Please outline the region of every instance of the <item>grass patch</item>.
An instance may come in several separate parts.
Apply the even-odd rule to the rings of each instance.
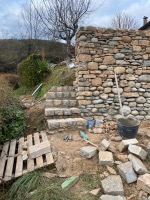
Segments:
[[[85,188],[85,189],[89,190],[89,191],[100,187],[100,181],[99,174],[85,174],[81,176],[81,179]]]
[[[13,183],[11,187],[8,192],[8,194],[6,198],[8,200],[51,200],[83,200],[75,194],[70,192],[71,191],[63,191],[61,188],[61,183],[65,180],[54,178],[50,179],[42,176],[42,175],[41,171],[35,171],[37,172],[32,172],[27,174],[23,176]]]

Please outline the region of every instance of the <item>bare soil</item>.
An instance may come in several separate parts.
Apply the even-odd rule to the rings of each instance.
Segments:
[[[90,145],[85,142],[81,137],[78,130],[75,127],[71,129],[63,130],[49,131],[46,126],[44,116],[44,103],[39,103],[41,104],[37,104],[26,111],[28,113],[29,117],[27,128],[27,135],[36,132],[34,131],[46,130],[49,139],[51,144],[54,158],[56,165],[56,171],[57,175],[61,178],[66,178],[75,175],[80,175],[80,177],[85,176],[92,175],[98,177],[99,181],[105,178],[111,173],[108,172],[106,167],[99,166],[98,156],[88,159],[84,158],[80,156],[80,148],[84,146]],[[138,134],[137,139],[142,147],[146,149],[147,145],[150,140],[149,132],[150,134],[150,119],[141,123]],[[83,130],[88,136],[90,141],[99,146],[101,142],[104,138],[109,140],[113,137],[119,136],[116,128],[115,130],[107,130],[107,133],[97,134],[92,133],[87,130]],[[125,196],[129,198],[126,199],[136,200],[139,198],[139,194],[141,195],[140,189],[136,187],[136,183],[127,184],[123,181]],[[83,178],[79,179],[81,180],[70,190],[76,193],[81,197],[88,193],[89,191],[86,186],[85,182],[83,182]],[[87,184],[91,184],[90,188],[95,189],[99,186],[96,183],[93,178],[93,182]],[[150,171],[150,160],[147,159],[144,163],[148,170]],[[72,135],[73,140],[65,141],[64,138],[67,135]],[[119,141],[110,141],[116,148],[119,143]],[[116,155],[120,154],[117,150],[114,154],[114,158],[116,161]],[[99,197],[93,197],[86,199],[99,199]],[[112,167],[117,171],[116,164]],[[142,193],[143,196],[148,194]],[[103,193],[102,188],[100,193]],[[127,155],[127,151],[125,154]]]

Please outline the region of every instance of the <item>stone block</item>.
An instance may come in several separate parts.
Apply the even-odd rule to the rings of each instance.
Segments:
[[[80,54],[78,58],[79,60],[79,61],[84,62],[87,63],[85,62],[90,62],[91,60],[91,55],[85,54]]]
[[[145,160],[147,156],[147,152],[145,150],[138,146],[130,144],[128,147],[128,151],[133,154],[140,158],[140,159]]]
[[[102,79],[100,78],[96,78],[92,80],[92,86],[101,86],[102,84]]]
[[[123,196],[124,195],[124,191],[122,181],[119,175],[111,175],[109,176],[103,180],[102,179],[101,184],[105,194],[112,195],[117,195],[115,196],[119,195]]]
[[[147,152],[149,160],[150,158],[150,142],[149,142],[147,148]]]
[[[100,151],[99,154],[99,165],[109,166],[113,166],[114,161],[112,152],[104,151]]]
[[[131,144],[135,144],[133,145],[138,144],[138,140],[134,138],[135,139],[131,139],[123,140],[119,143],[118,148],[120,152],[126,151],[127,150],[129,145]]]
[[[45,141],[47,142],[42,142],[38,144],[31,146],[28,147],[28,154],[29,154],[31,158],[36,158],[49,152],[50,152],[50,145],[49,141]]]
[[[130,155],[129,153],[128,158],[132,163],[134,169],[138,174],[142,175],[148,172],[148,171],[145,166],[140,159],[135,156],[131,154]]]
[[[129,160],[128,162],[124,163],[121,164],[117,166],[119,172],[122,177],[128,184],[136,181],[137,179],[137,177],[133,169],[132,164]]]
[[[105,56],[104,59],[103,64],[106,65],[111,64],[109,65],[113,64],[116,64],[116,61],[113,56]]]
[[[101,147],[103,151],[107,150],[110,145],[110,142],[108,140],[104,139],[103,139],[101,143]]]
[[[118,196],[106,195],[102,195],[99,200],[125,200],[127,199],[123,196]]]
[[[140,95],[136,92],[129,92],[131,93],[124,92],[122,96],[128,98],[140,97],[138,96]]]
[[[98,63],[94,62],[89,62],[88,65],[88,69],[93,70],[98,70]]]
[[[92,158],[93,156],[97,155],[98,151],[97,147],[89,146],[84,146],[86,147],[82,147],[80,150],[80,155],[83,157],[88,158]]]
[[[137,180],[137,186],[146,192],[150,194],[150,174],[146,174],[139,176],[139,178]]]
[[[125,71],[125,67],[116,67],[114,70],[115,73],[118,74],[123,74]]]

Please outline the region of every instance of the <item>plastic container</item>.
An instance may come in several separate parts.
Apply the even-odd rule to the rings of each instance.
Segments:
[[[119,134],[121,137],[129,139],[134,138],[136,138],[138,130],[140,123],[137,119],[131,118],[119,118],[117,121],[117,126]]]
[[[87,129],[91,129],[94,128],[95,124],[95,120],[88,120],[87,123]]]

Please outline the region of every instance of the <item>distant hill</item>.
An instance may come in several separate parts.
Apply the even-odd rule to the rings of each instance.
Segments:
[[[24,40],[10,39],[0,40],[0,73],[13,73],[17,72],[17,66],[20,62],[31,54],[35,53],[40,54],[42,54],[42,51],[45,52],[46,58],[52,63],[56,63],[61,61],[65,59],[63,58],[66,58],[66,45],[62,43],[53,41],[43,40]]]

